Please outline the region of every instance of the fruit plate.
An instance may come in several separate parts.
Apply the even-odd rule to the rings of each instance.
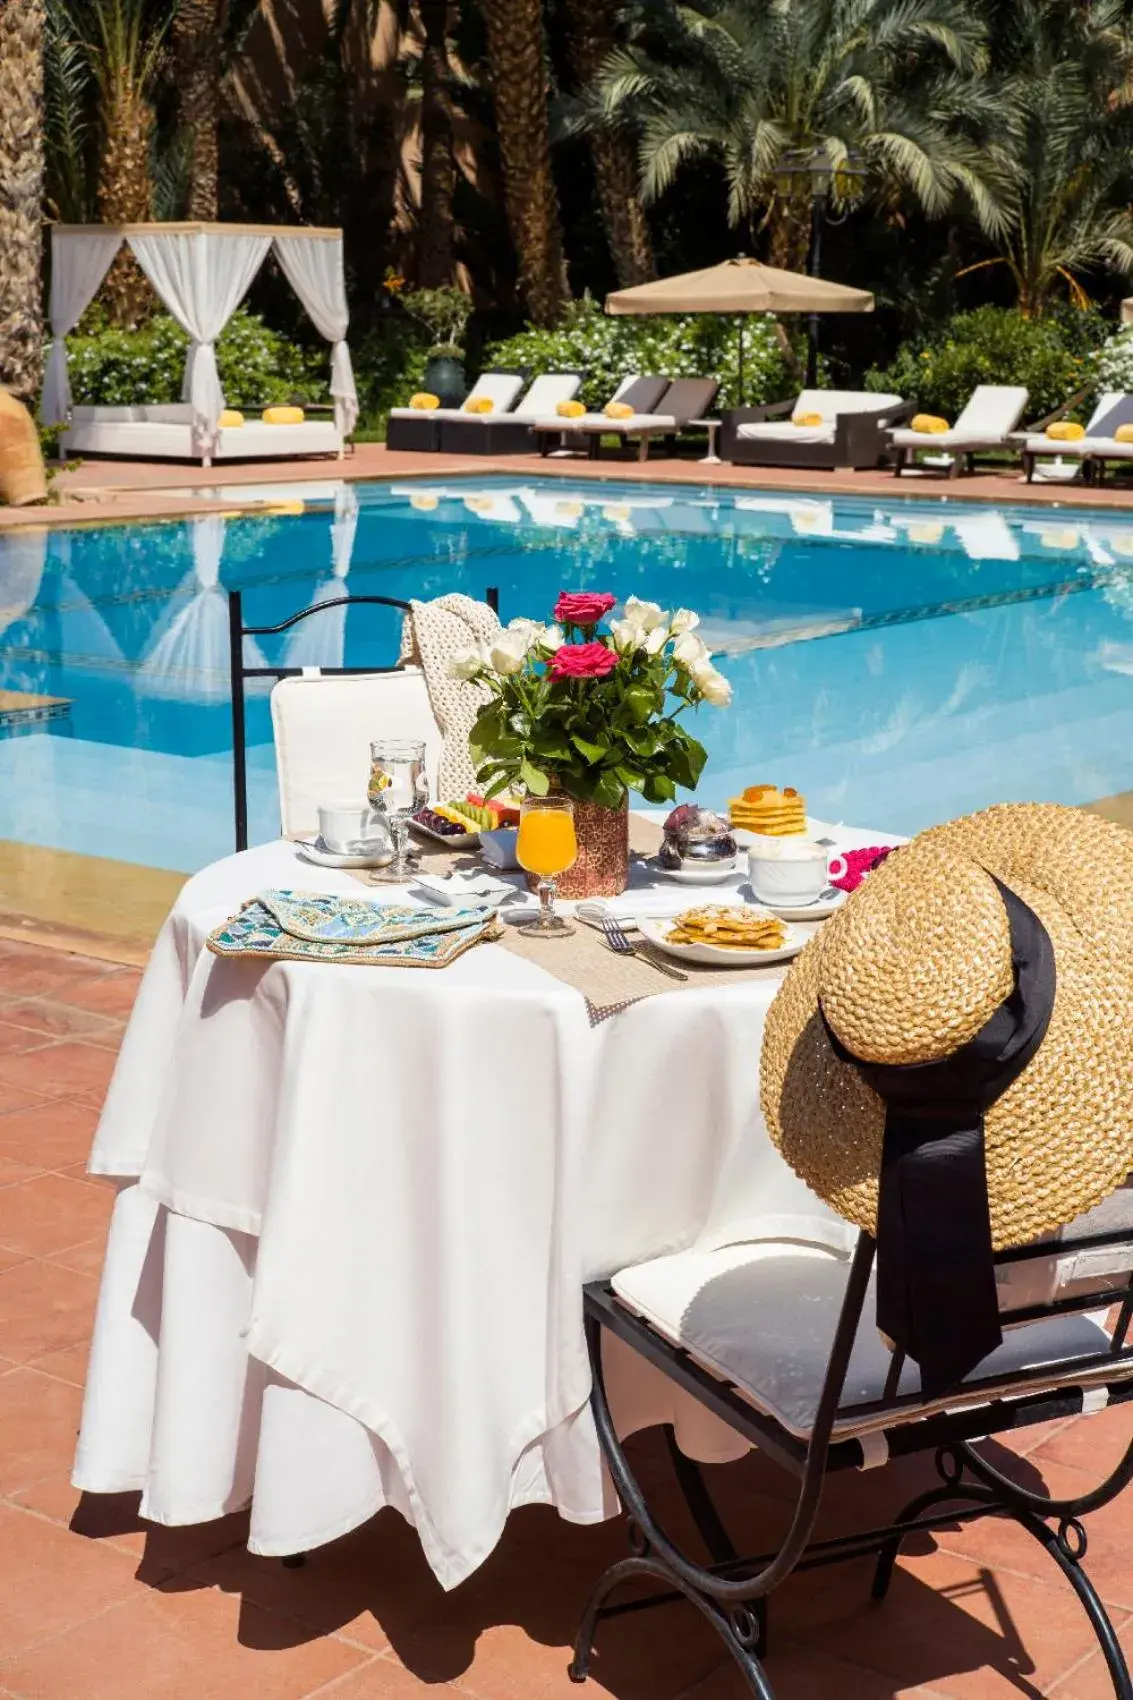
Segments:
[[[707,944],[674,944],[669,942],[667,935],[676,918],[654,918],[638,916],[637,926],[641,936],[657,948],[675,959],[712,967],[748,968],[768,965],[789,960],[799,953],[811,935],[801,927],[785,924],[786,937],[783,945],[777,949],[765,950],[724,948]]]
[[[432,842],[454,851],[469,850],[480,847],[480,834],[476,831],[448,834],[437,831],[416,816],[410,816],[409,827],[418,835]]]

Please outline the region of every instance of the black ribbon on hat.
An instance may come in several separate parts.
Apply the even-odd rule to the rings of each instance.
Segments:
[[[973,1038],[945,1059],[920,1065],[882,1065],[854,1057],[826,1022],[830,1043],[840,1060],[853,1065],[886,1106],[877,1224],[877,1325],[882,1333],[919,1366],[923,1394],[934,1398],[952,1389],[1002,1341],[995,1276],[985,1160],[984,1115],[1026,1067],[1043,1041],[1053,1010],[1056,976],[1053,946],[1040,918],[1013,892],[996,879],[1008,916],[1014,976],[1012,991]]]

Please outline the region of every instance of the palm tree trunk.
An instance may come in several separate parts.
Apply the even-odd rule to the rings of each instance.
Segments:
[[[551,166],[542,9],[541,0],[480,0],[487,28],[489,64],[509,226],[517,256],[521,290],[534,323],[551,326],[558,318],[568,297],[557,196]]]
[[[149,102],[129,79],[123,79],[108,93],[103,115],[103,148],[99,166],[98,207],[100,220],[106,224],[143,223],[152,219],[153,191],[150,170],[150,149],[153,115]],[[123,247],[113,263],[101,289],[112,323],[122,328],[135,328],[151,316],[155,305],[154,293],[130,252]]]
[[[417,281],[421,287],[432,288],[448,286],[453,280],[454,252],[453,198],[456,178],[451,114],[447,87],[449,72],[447,43],[449,0],[418,0],[424,38],[421,59],[421,193],[417,251]]]
[[[635,148],[627,136],[607,128],[591,132],[590,145],[597,190],[615,271],[621,288],[650,280],[656,275],[651,235],[638,190],[638,172]],[[566,0],[566,13],[573,66],[577,81],[582,87],[592,82],[617,43],[612,25],[610,0]]]
[[[42,372],[42,222],[44,171],[43,133],[45,0],[6,0],[0,7],[0,382],[20,397],[30,399],[38,390]]]
[[[186,213],[191,220],[215,221],[218,215],[218,189],[219,159],[218,139],[221,74],[221,39],[227,0],[181,0],[173,20],[173,39],[180,122],[190,139],[189,183]]]
[[[811,248],[813,212],[812,199],[809,191],[799,191],[785,198],[776,198],[770,210],[771,234],[769,261],[771,265],[789,271],[806,272]]]

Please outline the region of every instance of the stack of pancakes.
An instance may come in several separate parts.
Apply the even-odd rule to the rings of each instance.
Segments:
[[[806,800],[794,788],[786,787],[781,791],[772,784],[748,786],[741,796],[729,800],[729,811],[733,827],[768,836],[806,836]]]

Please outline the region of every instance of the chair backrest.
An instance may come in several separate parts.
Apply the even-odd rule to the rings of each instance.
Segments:
[[[681,378],[672,382],[655,408],[659,414],[671,416],[681,423],[704,416],[715,400],[720,385],[717,379]]]
[[[810,389],[800,392],[793,409],[794,414],[819,414],[824,424],[833,423],[839,415],[850,413],[873,413],[901,405],[901,397],[883,393],[847,391],[827,389]]]
[[[631,375],[621,381],[610,400],[620,402],[632,408],[635,413],[641,414],[655,411],[662,396],[670,386],[668,378]]]
[[[423,675],[415,666],[385,673],[340,675],[307,675],[282,679],[271,691],[271,712],[276,754],[282,832],[286,835],[317,832],[319,807],[340,799],[364,800],[368,781],[370,741],[380,737],[419,738],[425,741],[430,788],[435,796],[442,737],[433,715]]]
[[[1087,436],[1112,439],[1119,426],[1133,424],[1133,396],[1124,392],[1109,392],[1101,396],[1087,426]]]
[[[952,427],[956,430],[983,434],[989,438],[1004,437],[1017,427],[1027,405],[1029,393],[1025,386],[978,385]]]
[[[553,413],[559,404],[574,399],[582,383],[584,377],[580,372],[545,373],[536,378],[514,410],[514,418],[535,419]]]
[[[511,410],[523,387],[526,374],[519,372],[488,371],[479,377],[461,406],[465,408],[470,400],[490,400],[495,413],[506,413]]]

